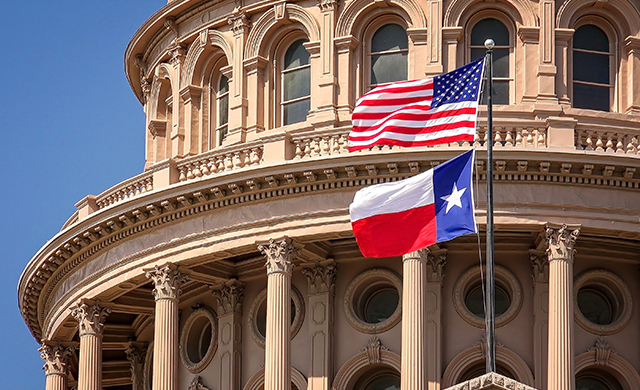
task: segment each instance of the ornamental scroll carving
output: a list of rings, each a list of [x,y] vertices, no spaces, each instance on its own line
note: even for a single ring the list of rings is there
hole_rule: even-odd
[[[559,227],[548,224],[545,233],[548,246],[546,251],[549,261],[557,259],[562,259],[573,260],[574,254],[575,252],[574,247],[576,240],[580,232],[580,227],[570,228],[565,224]]]
[[[589,349],[588,348],[588,352],[595,352],[595,364],[598,365],[609,366],[609,360],[612,354],[616,354],[616,352],[612,350],[608,342],[603,337],[599,337],[596,341],[595,346]]]
[[[339,2],[339,0],[317,0],[317,4],[320,10],[323,11],[330,11],[338,8]]]
[[[58,341],[54,343],[43,339],[42,345],[38,350],[42,359],[46,363],[42,366],[46,376],[55,374],[60,375],[67,375],[68,365],[69,360],[75,350],[72,346],[62,347]]]
[[[218,303],[218,316],[234,313],[242,314],[242,309],[244,294],[244,289],[245,283],[241,282],[236,279],[230,279],[230,280],[212,290],[212,294]]]
[[[292,264],[291,260],[297,251],[298,250],[294,247],[290,238],[286,237],[277,241],[271,238],[266,244],[259,244],[258,247],[259,251],[265,256],[267,260],[265,264],[268,274],[277,273],[284,273],[291,274],[292,270]]]
[[[367,346],[361,351],[366,353],[368,360],[369,364],[376,364],[380,363],[381,359],[381,351],[388,351],[387,347],[383,346],[380,340],[377,336],[372,336],[369,340]]]
[[[317,262],[312,265],[305,266],[302,270],[303,275],[307,278],[310,294],[329,293],[334,294],[335,287],[336,273],[338,266],[336,262],[332,259],[328,259],[327,261]]]
[[[444,275],[444,270],[446,265],[447,259],[447,252],[435,254],[431,253],[427,256],[427,282],[442,282]]]
[[[94,301],[88,300],[80,300],[71,311],[71,315],[79,322],[79,332],[80,336],[88,334],[101,335],[106,319],[113,309],[110,305],[104,305],[98,300]]]
[[[232,14],[227,20],[228,24],[231,25],[231,28],[234,35],[235,36],[242,34],[247,34],[250,27],[250,21],[244,12],[239,14]]]
[[[199,375],[195,375],[188,388],[188,390],[210,390],[210,389],[203,385],[202,379]]]
[[[147,347],[146,343],[130,342],[128,346],[125,350],[126,356],[131,365],[131,377],[134,382],[138,381],[139,383],[142,382],[143,378],[145,359],[147,352]]]
[[[151,279],[154,285],[153,292],[155,300],[166,299],[178,299],[180,294],[180,286],[187,280],[187,276],[178,271],[177,266],[171,263],[161,266],[156,266],[152,269],[145,270],[145,273],[148,279]]]

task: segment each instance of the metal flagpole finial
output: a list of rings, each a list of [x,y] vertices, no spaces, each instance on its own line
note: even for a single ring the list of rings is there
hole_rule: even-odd
[[[494,40],[490,39],[486,39],[484,43],[484,45],[488,50],[492,50],[494,48],[495,44]]]

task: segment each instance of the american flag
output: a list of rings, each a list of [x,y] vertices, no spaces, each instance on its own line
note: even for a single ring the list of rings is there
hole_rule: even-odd
[[[474,140],[480,87],[483,76],[484,57],[451,72],[423,80],[399,82],[376,88],[358,99],[352,117],[353,126],[348,138],[348,150],[353,151],[370,148],[375,145],[424,146],[453,142]]]

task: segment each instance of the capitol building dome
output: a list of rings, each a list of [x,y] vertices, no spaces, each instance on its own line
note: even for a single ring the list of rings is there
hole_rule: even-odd
[[[161,8],[138,28],[125,51],[125,74],[146,115],[144,171],[96,195],[78,194],[77,210],[27,264],[18,284],[18,303],[26,325],[41,346],[48,390],[399,390],[481,389],[640,390],[640,11],[631,0],[173,0]],[[378,85],[442,75],[485,55],[485,39],[494,39],[493,136],[487,137],[487,106],[481,102],[475,141],[420,147],[379,146],[349,153],[347,140],[356,99]],[[400,257],[364,258],[355,240],[348,209],[356,191],[369,185],[400,180],[430,169],[474,147],[478,234],[459,237]],[[496,373],[486,375],[482,264],[485,252],[487,144],[492,143],[495,210]]]

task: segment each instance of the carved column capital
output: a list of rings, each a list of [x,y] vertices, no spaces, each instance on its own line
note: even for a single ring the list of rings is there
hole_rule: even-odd
[[[266,243],[258,245],[258,248],[267,260],[265,264],[268,274],[279,273],[284,273],[291,274],[293,265],[291,261],[295,255],[297,251],[293,244],[293,242],[289,237],[285,237],[277,240],[271,239]]]
[[[239,14],[232,14],[227,20],[228,24],[231,25],[231,28],[234,35],[235,36],[242,34],[247,34],[251,24],[248,18],[243,12]]]
[[[317,0],[317,4],[320,10],[323,11],[332,11],[337,9],[339,4],[339,0]]]
[[[111,305],[102,304],[99,300],[94,301],[92,300],[83,299],[77,303],[75,307],[71,309],[71,315],[79,322],[79,335],[81,336],[89,334],[98,335],[102,335],[102,331],[107,317],[111,313],[112,309]]]
[[[431,251],[425,247],[416,251],[403,255],[403,261],[407,261],[413,259],[419,259],[425,261],[427,266],[427,282],[443,282],[444,272],[447,260],[447,251],[442,249],[435,251]]]
[[[549,261],[557,260],[561,259],[573,261],[575,251],[574,246],[577,238],[580,232],[580,225],[575,225],[570,227],[566,224],[560,225],[547,224],[545,231],[546,241],[548,245],[546,252]]]
[[[145,273],[148,279],[151,279],[154,285],[153,294],[156,301],[163,299],[179,299],[180,291],[180,286],[186,281],[187,276],[179,271],[176,265],[172,263],[168,263],[161,266],[156,266],[151,269],[144,269]]]
[[[549,263],[546,255],[539,255],[535,253],[529,253],[529,257],[532,268],[533,274],[533,279],[534,283],[548,283],[549,275]]]
[[[58,341],[42,340],[42,346],[38,349],[41,357],[45,363],[43,366],[43,370],[45,370],[45,375],[54,375],[54,374],[66,376],[68,373],[68,362],[74,351],[74,347],[70,346],[64,347]]]
[[[186,55],[187,50],[181,45],[178,44],[168,49],[168,53],[170,56],[169,62],[174,68],[178,68],[178,67],[183,61]]]
[[[145,359],[148,347],[146,343],[136,342],[129,342],[129,344],[125,350],[125,352],[127,359],[131,364],[131,368],[132,380],[134,381],[140,377],[137,376],[144,372],[144,367]]]
[[[303,275],[307,278],[310,294],[329,293],[333,294],[335,289],[336,272],[338,267],[337,263],[332,259],[328,259],[325,261],[317,262],[303,266],[302,271]]]
[[[245,283],[241,282],[236,279],[231,279],[221,285],[212,289],[212,293],[218,304],[218,316],[234,313],[242,314],[242,309],[244,294],[244,289]]]

